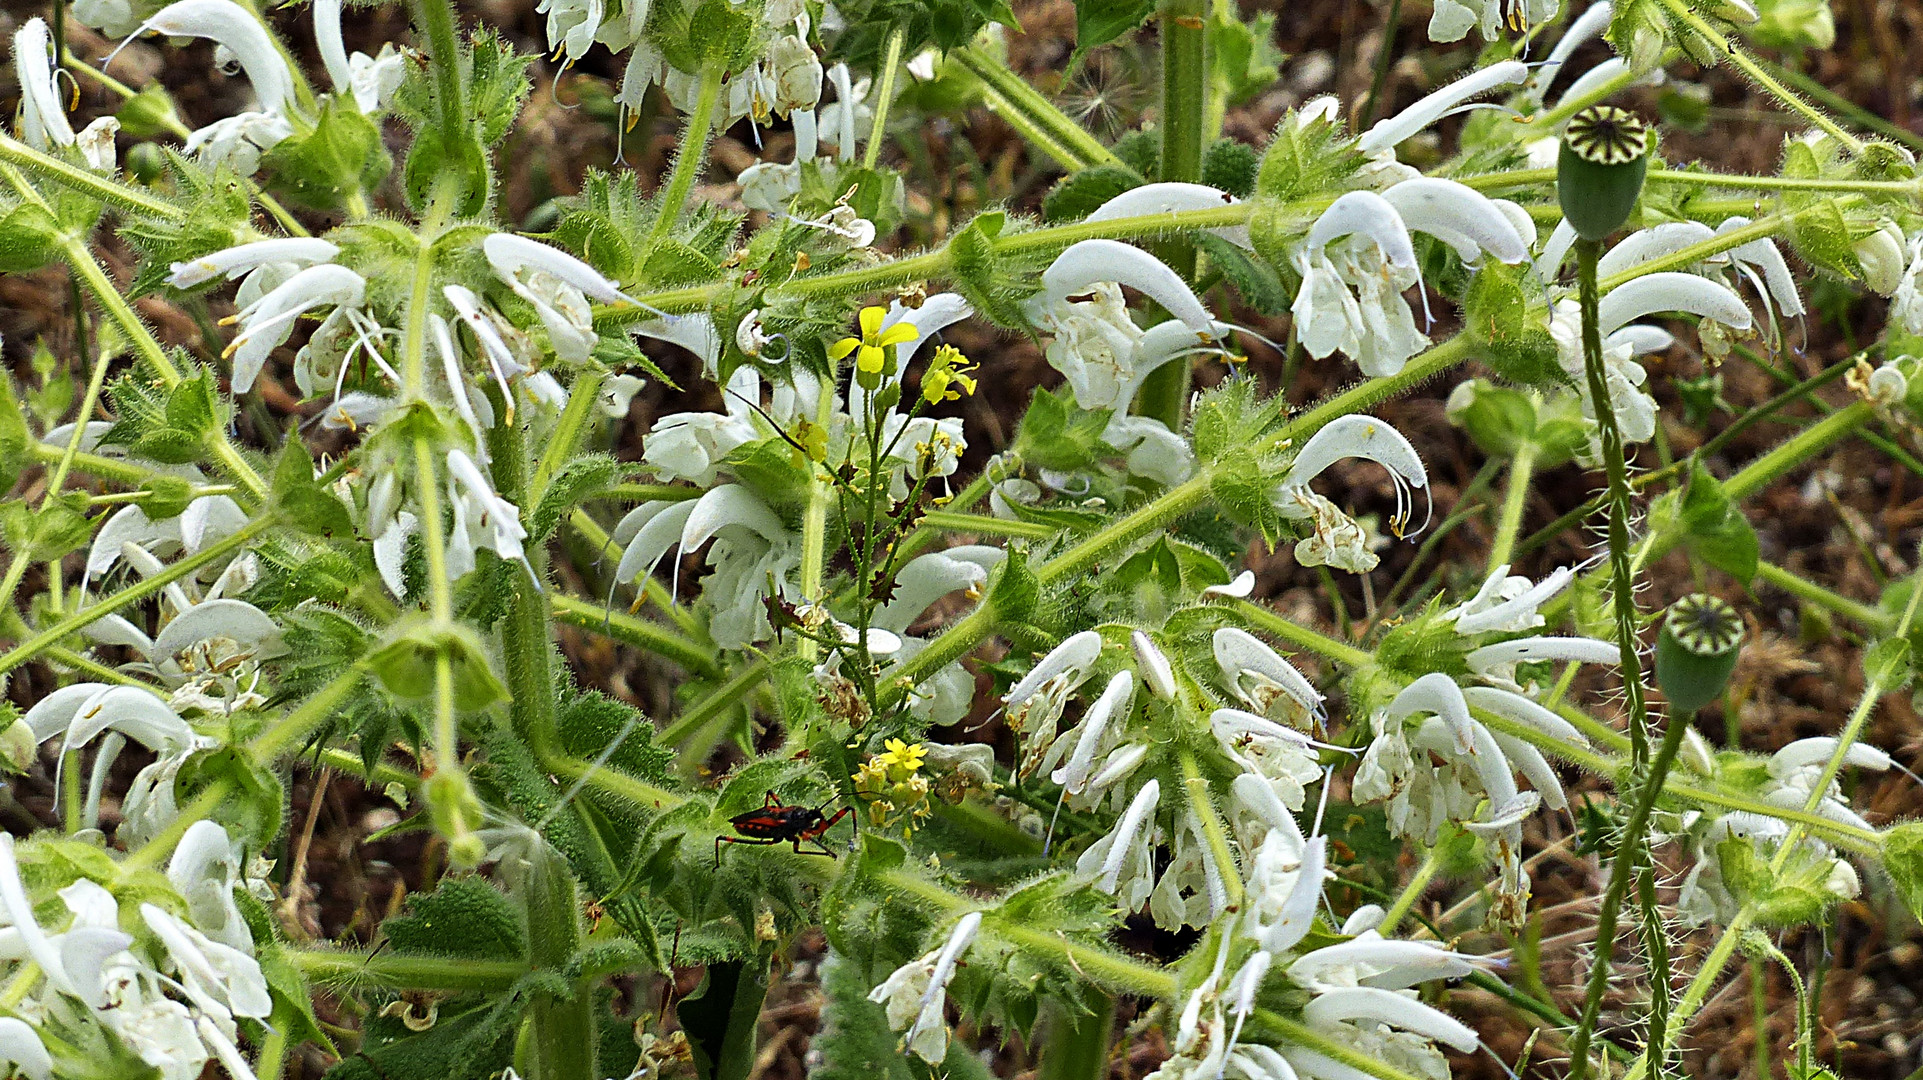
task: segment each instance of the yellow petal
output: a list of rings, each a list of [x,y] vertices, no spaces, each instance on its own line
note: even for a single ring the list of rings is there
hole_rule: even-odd
[[[872,339],[879,333],[886,314],[885,310],[878,306],[870,306],[862,309],[859,314],[859,322],[864,338]]]
[[[828,357],[833,360],[839,360],[845,357],[863,343],[859,339],[851,337],[841,339],[830,346],[827,353]]]
[[[893,345],[913,341],[919,337],[919,331],[912,325],[904,322],[895,324],[883,332],[877,344],[883,346]]]
[[[857,356],[857,366],[860,371],[871,373],[878,373],[884,369],[886,355],[883,349],[871,346],[862,345]]]

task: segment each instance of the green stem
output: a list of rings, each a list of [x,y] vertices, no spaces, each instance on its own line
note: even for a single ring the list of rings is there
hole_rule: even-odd
[[[1116,1000],[1113,996],[1097,992],[1087,995],[1079,1008],[1064,1003],[1053,1008],[1044,1029],[1038,1080],[1104,1080],[1109,1074],[1110,1043],[1115,1024]]]
[[[1727,39],[1683,0],[1659,0],[1672,16],[1709,41],[1720,55],[1724,56],[1761,89],[1773,96],[1784,106],[1835,138],[1852,153],[1861,153],[1862,142],[1838,125],[1825,114],[1782,85],[1747,55],[1746,51]]]
[[[736,675],[659,732],[655,740],[662,745],[674,746],[701,729],[708,723],[739,702],[771,674],[772,666],[766,659],[758,659],[740,670]]]
[[[1018,128],[1032,131],[1038,145],[1072,172],[1093,165],[1121,165],[1121,161],[1094,136],[1064,114],[1026,80],[1008,69],[1006,63],[972,46],[951,51],[948,56],[982,81],[990,107]]]
[[[1511,562],[1528,497],[1538,447],[1534,442],[1525,440],[1518,445],[1510,461],[1504,500],[1500,511],[1495,535],[1486,564],[1492,574],[1497,567],[1508,566]]]
[[[1442,860],[1439,848],[1431,847],[1426,853],[1422,863],[1410,880],[1398,894],[1378,927],[1379,932],[1385,937],[1393,937],[1396,927],[1422,897],[1440,869]]]
[[[460,43],[455,13],[449,0],[411,0],[415,25],[427,38],[429,66],[435,85],[435,99],[440,108],[439,127],[449,146],[456,145],[455,139],[470,129],[466,96],[466,65]]]
[[[1373,663],[1374,657],[1371,652],[1348,644],[1288,621],[1270,609],[1246,600],[1231,599],[1221,602],[1224,606],[1235,612],[1248,624],[1298,646],[1336,661],[1352,669],[1367,666]]]
[[[1202,774],[1193,752],[1184,748],[1178,756],[1190,810],[1200,827],[1225,892],[1228,906],[1232,909],[1241,906],[1244,894],[1241,869],[1237,864],[1224,826],[1211,798],[1207,780]]]
[[[571,460],[579,448],[597,406],[604,375],[600,369],[591,367],[582,371],[569,390],[569,400],[540,457],[523,499],[523,508],[530,510],[539,503],[554,475]]]
[[[1845,597],[1816,583],[1807,580],[1786,569],[1767,562],[1758,562],[1757,575],[1765,583],[1775,586],[1800,599],[1826,609],[1845,618],[1874,633],[1887,635],[1896,622],[1896,616]]]
[[[647,246],[652,249],[669,237],[675,223],[679,219],[695,180],[705,165],[707,147],[725,72],[720,65],[711,65],[702,71],[694,110],[687,119],[669,178],[658,201],[656,216],[648,235]]]
[[[500,994],[530,972],[529,965],[522,961],[485,960],[402,954],[387,950],[378,955],[318,949],[286,949],[282,952],[309,981],[344,987],[364,987]]]
[[[889,34],[880,74],[880,80],[874,99],[872,128],[863,159],[863,169],[872,170],[876,167],[885,138],[886,124],[895,92],[904,40],[905,26],[898,24]]]
[[[37,150],[0,131],[0,162],[23,167],[69,188],[124,210],[177,222],[185,221],[188,215],[185,210],[154,197],[139,189],[117,183],[103,176]]]
[[[919,526],[946,532],[1040,540],[1052,538],[1062,530],[1057,527],[1035,522],[996,518],[983,515],[938,511],[926,511],[918,520]]]
[[[565,594],[557,593],[551,597],[554,619],[665,657],[693,674],[710,675],[718,673],[718,666],[709,649],[660,625]]]

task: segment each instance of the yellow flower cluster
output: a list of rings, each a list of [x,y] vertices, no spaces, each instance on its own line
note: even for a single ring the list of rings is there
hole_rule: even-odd
[[[963,396],[972,396],[977,390],[977,381],[969,374],[979,366],[970,362],[966,356],[952,346],[942,344],[936,351],[921,379],[921,391],[925,400],[930,404],[956,400]]]
[[[856,380],[865,389],[872,390],[879,386],[883,376],[893,375],[896,368],[895,346],[916,340],[920,333],[912,324],[900,322],[883,329],[887,309],[877,306],[867,306],[858,313],[861,337],[845,337],[828,348],[829,359],[839,360],[854,352],[856,359]]]
[[[886,741],[884,752],[873,756],[861,766],[853,778],[857,794],[865,805],[872,826],[884,828],[900,825],[909,836],[933,813],[929,799],[931,784],[921,771],[926,759],[926,749],[920,744],[908,744],[898,738]]]

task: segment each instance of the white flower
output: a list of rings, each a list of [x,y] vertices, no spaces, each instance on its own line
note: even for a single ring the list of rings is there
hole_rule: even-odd
[[[1391,519],[1391,529],[1398,537],[1408,533],[1412,515],[1412,490],[1422,490],[1428,498],[1427,473],[1414,449],[1400,433],[1386,423],[1364,415],[1342,416],[1318,430],[1300,450],[1271,498],[1284,518],[1311,521],[1312,534],[1296,544],[1296,559],[1304,566],[1333,565],[1359,574],[1374,568],[1378,562],[1365,531],[1333,504],[1308,488],[1308,483],[1339,459],[1355,458],[1373,461],[1387,468],[1396,494],[1396,510]]]
[[[565,53],[568,65],[577,62],[590,49],[601,26],[604,12],[604,0],[541,0],[536,9],[537,14],[546,14],[546,34],[549,47],[558,54]]]
[[[824,72],[822,65],[814,50],[803,38],[791,34],[778,37],[768,46],[765,58],[774,86],[773,114],[786,117],[796,110],[812,110],[820,99]]]
[[[900,967],[868,995],[869,1001],[884,1005],[890,1029],[903,1032],[902,1046],[931,1065],[937,1065],[947,1056],[948,1031],[943,1014],[947,988],[955,973],[961,957],[974,940],[983,918],[979,912],[969,912],[957,921],[943,947]]]
[[[1545,621],[1536,609],[1558,594],[1574,580],[1574,572],[1568,567],[1559,567],[1540,583],[1533,583],[1526,577],[1508,575],[1509,565],[1505,564],[1494,569],[1476,594],[1469,600],[1443,614],[1442,618],[1455,621],[1457,632],[1466,635],[1487,632],[1522,632],[1542,626]]]
[[[1472,4],[1460,0],[1438,0],[1433,10],[1428,32],[1432,42],[1452,42],[1462,39],[1471,27],[1477,27],[1484,41],[1496,41],[1505,24],[1516,30],[1526,30],[1532,25],[1554,18],[1560,5],[1554,0],[1486,0],[1473,0]]]
[[[800,538],[788,531],[770,508],[744,486],[726,483],[711,490],[693,504],[678,540],[682,553],[693,553],[712,540],[706,559],[712,570],[703,583],[703,596],[712,608],[708,632],[722,648],[736,649],[764,639],[771,631],[764,604],[772,580],[775,596],[791,600],[799,590],[792,577],[800,565]]]
[[[51,34],[44,20],[34,17],[23,24],[13,37],[14,66],[21,93],[19,126],[22,140],[36,149],[47,150],[74,145],[75,137],[66,116],[55,80],[55,67],[51,53]]]
[[[130,0],[75,0],[70,9],[71,14],[78,22],[96,29],[109,38],[123,37],[136,32],[140,20]]]
[[[278,238],[251,242],[228,248],[185,262],[171,263],[167,284],[183,290],[222,276],[230,280],[270,265],[290,267],[289,277],[303,267],[332,261],[340,252],[336,245],[318,238]]]
[[[1562,67],[1578,48],[1602,35],[1613,18],[1613,6],[1610,0],[1598,0],[1584,9],[1559,39],[1547,58],[1536,70],[1524,90],[1535,103],[1541,103],[1550,85],[1554,82]]]
[[[1296,728],[1321,727],[1326,721],[1323,705],[1324,698],[1296,668],[1265,643],[1239,628],[1223,627],[1213,632],[1212,643],[1214,656],[1233,693],[1254,712],[1272,720],[1280,720]]]
[[[1137,792],[1113,831],[1103,836],[1081,854],[1076,863],[1077,873],[1089,877],[1094,887],[1116,897],[1122,910],[1128,912],[1137,911],[1149,897],[1155,882],[1154,850],[1157,846],[1158,832],[1153,820],[1160,796],[1159,780],[1151,778]]]
[[[1025,776],[1037,770],[1055,739],[1055,728],[1069,697],[1090,675],[1100,655],[1103,642],[1099,632],[1088,630],[1072,635],[1043,657],[1002,699],[1009,724],[1022,740],[1024,748],[1018,773]]]
[[[1923,232],[1908,241],[1908,261],[1893,289],[1887,294],[1891,296],[1890,317],[1909,334],[1923,334]]]
[[[643,442],[643,461],[663,480],[685,479],[704,487],[713,483],[727,456],[739,447],[761,437],[750,404],[759,402],[760,378],[752,367],[745,365],[735,371],[724,394],[724,413],[688,412],[660,416]]]
[[[372,113],[384,107],[406,77],[406,58],[390,44],[384,44],[376,58],[357,52],[347,54],[341,32],[342,0],[315,0],[313,7],[314,30],[318,46],[336,94],[351,94],[358,108],[364,113]]]
[[[244,176],[250,176],[259,169],[261,155],[294,133],[291,125],[278,113],[249,111],[218,120],[190,133],[184,148],[186,153],[197,155],[202,163],[211,166],[225,166]]]
[[[261,23],[248,10],[230,0],[181,0],[164,8],[142,23],[136,34],[151,31],[170,37],[195,37],[213,40],[235,58],[248,76],[264,113],[281,114],[293,99],[294,80],[289,68]]]
[[[902,636],[898,662],[905,663],[927,646],[925,641],[905,633],[936,601],[957,590],[977,590],[986,583],[990,570],[1007,556],[1002,549],[980,545],[963,545],[915,557],[896,573],[894,596],[874,614],[872,625]],[[975,697],[975,676],[956,661],[923,678],[910,689],[909,708],[914,715],[937,726],[956,723],[964,718]],[[882,672],[882,682],[891,682],[892,667]]]
[[[446,459],[452,481],[449,491],[454,523],[448,541],[447,561],[450,578],[457,579],[473,568],[473,553],[476,548],[488,548],[504,559],[526,563],[522,542],[527,536],[517,505],[497,495],[492,485],[469,455],[457,448],[449,450]]]
[[[317,307],[359,308],[367,285],[360,275],[344,267],[322,263],[301,271],[277,288],[240,310],[231,320],[239,322],[241,329],[224,353],[233,363],[232,386],[235,393],[243,393],[252,388],[270,353],[290,337],[296,318]]]
[[[33,1028],[24,1021],[13,1017],[0,1017],[0,1062],[11,1067],[28,1080],[52,1080],[52,1060]]]
[[[1895,224],[1886,222],[1882,227],[1854,243],[1853,248],[1865,285],[1873,291],[1885,296],[1893,296],[1904,280],[1914,272],[1905,268],[1915,266],[1915,252],[1906,265],[1904,233]]]
[[[870,93],[872,80],[865,78],[853,83],[846,63],[837,63],[828,69],[828,79],[837,89],[837,100],[819,109],[819,138],[844,161],[850,161],[860,153],[860,141],[866,137],[873,115],[873,109],[867,100]]]
[[[1061,252],[1044,272],[1042,279],[1045,301],[1051,304],[1088,291],[1099,283],[1114,283],[1134,288],[1148,296],[1188,327],[1198,342],[1213,341],[1216,335],[1214,320],[1186,282],[1168,266],[1144,250],[1114,240],[1094,239],[1080,241]]]
[[[1529,66],[1521,61],[1509,60],[1481,68],[1427,95],[1395,115],[1379,121],[1357,140],[1356,149],[1371,157],[1386,153],[1392,162],[1394,148],[1471,99],[1498,88],[1523,82],[1529,76]]]

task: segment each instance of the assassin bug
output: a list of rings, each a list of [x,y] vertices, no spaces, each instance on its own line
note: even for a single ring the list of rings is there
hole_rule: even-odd
[[[824,802],[821,807],[793,806],[783,804],[775,793],[771,791],[766,794],[763,808],[731,817],[730,823],[743,837],[716,836],[714,866],[719,867],[721,845],[725,843],[764,846],[789,841],[797,854],[824,855],[834,859],[835,855],[820,839],[825,833],[852,811],[846,806],[831,816],[823,816]],[[821,851],[803,850],[803,840],[814,842]]]

